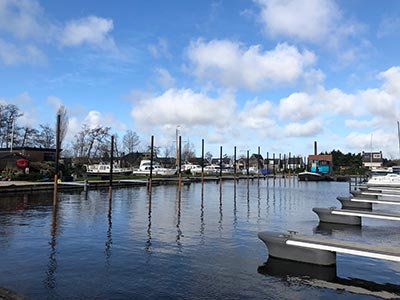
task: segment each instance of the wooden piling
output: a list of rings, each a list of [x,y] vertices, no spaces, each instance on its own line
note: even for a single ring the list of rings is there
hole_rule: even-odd
[[[152,192],[152,183],[153,169],[154,151],[154,136],[151,136],[151,142],[150,163],[150,171],[149,180],[148,191],[150,195]]]
[[[110,202],[112,199],[112,190],[113,172],[113,166],[114,154],[113,156],[114,148],[114,135],[112,135],[111,138],[111,143],[110,160],[110,166],[109,183],[109,196]]]

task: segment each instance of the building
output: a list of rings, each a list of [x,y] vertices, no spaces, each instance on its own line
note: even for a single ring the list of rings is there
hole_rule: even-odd
[[[333,159],[332,155],[325,155],[319,154],[321,155],[317,155],[313,154],[315,155],[309,155],[308,158],[308,165],[310,169],[311,172],[318,173],[331,174],[333,171]]]
[[[21,155],[25,158],[31,162],[54,162],[55,160],[56,153],[56,149],[48,148],[25,147],[16,147],[11,150],[10,148],[0,148],[0,154],[3,153],[15,153]]]
[[[383,160],[382,151],[378,152],[364,152],[363,150],[362,155],[362,163],[363,167],[371,169],[381,168],[383,165]]]

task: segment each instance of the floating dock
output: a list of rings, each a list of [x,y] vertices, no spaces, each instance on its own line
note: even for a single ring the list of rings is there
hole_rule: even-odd
[[[258,234],[258,236],[265,244],[271,257],[314,264],[321,265],[332,265],[336,264],[336,253],[342,253],[380,259],[400,262],[400,250],[392,248],[375,246],[362,243],[358,243],[313,236],[308,236],[297,234],[293,232],[287,233],[289,234],[265,231]]]
[[[361,217],[376,218],[376,219],[391,220],[400,221],[400,215],[391,213],[373,212],[369,211],[355,210],[342,209],[330,208],[313,208],[313,210],[319,217],[321,222],[336,223],[340,224],[355,225],[361,225]]]
[[[348,208],[355,209],[366,209],[371,210],[372,208],[372,203],[370,202],[355,201],[353,200],[358,198],[348,197],[340,197],[340,196],[336,198],[341,202],[343,210],[344,209]],[[371,201],[376,199],[370,199]]]

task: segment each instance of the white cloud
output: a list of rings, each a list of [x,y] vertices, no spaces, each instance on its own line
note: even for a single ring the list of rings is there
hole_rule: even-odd
[[[384,151],[384,157],[398,158],[399,154],[397,138],[397,129],[394,125],[392,130],[378,129],[370,133],[353,132],[347,135],[346,142],[347,146],[357,152],[366,151],[371,151],[371,145],[372,147],[372,151]]]
[[[8,43],[1,39],[0,40],[0,60],[6,65],[28,64],[31,65],[44,65],[47,63],[47,59],[41,51],[33,45],[25,45],[19,46],[14,44]]]
[[[316,94],[316,98],[320,100],[320,104],[323,104],[323,107],[321,107],[321,111],[327,113],[334,113],[340,115],[354,115],[356,116],[366,113],[359,95],[347,94],[336,88],[330,90],[320,89],[318,93]]]
[[[42,9],[37,1],[23,0],[18,1],[8,0],[2,0],[0,3],[0,31],[2,31],[10,33],[19,39],[25,39],[42,38],[52,32],[53,26],[45,20]]]
[[[367,89],[367,90],[360,92],[360,97],[361,96],[366,107],[371,115],[378,117],[384,118],[388,118],[396,120],[397,116],[396,99],[385,91],[378,89]]]
[[[191,64],[191,70],[195,76],[203,80],[216,82],[226,87],[233,88],[245,87],[251,90],[259,90],[274,84],[292,84],[301,77],[306,68],[313,64],[316,59],[315,55],[311,52],[305,50],[301,52],[296,47],[285,44],[278,44],[275,49],[268,51],[262,51],[261,46],[255,45],[248,48],[243,47],[238,43],[227,40],[213,40],[207,43],[200,39],[192,42],[186,51]]]
[[[333,0],[309,0],[305,1],[299,0],[289,0],[285,1],[275,0],[256,0],[261,9],[260,16],[262,22],[266,33],[270,36],[279,38],[281,36],[292,38],[296,40],[310,42],[320,44],[324,43],[336,47],[340,41],[359,32],[361,28],[359,24],[348,22],[342,15],[341,11]]]
[[[167,89],[173,87],[175,84],[175,79],[168,71],[168,70],[162,68],[158,68],[156,71],[157,75],[157,80],[163,88]]]
[[[345,126],[349,128],[367,128],[371,127],[372,123],[372,121],[370,120],[363,120],[347,119],[349,120],[345,120]]]
[[[257,100],[247,101],[244,110],[239,113],[239,119],[240,125],[247,128],[260,129],[267,129],[271,127],[275,126],[275,110],[273,104],[267,100],[259,104]]]
[[[107,19],[95,16],[89,16],[84,18],[76,20],[72,20],[68,22],[62,32],[60,39],[61,45],[66,46],[78,46],[86,44],[105,49],[115,49],[115,44],[113,39],[109,36],[109,32],[113,31],[113,22],[111,19]]]
[[[400,29],[400,18],[398,17],[389,17],[387,16],[382,19],[377,32],[377,37],[380,38],[392,37],[396,37],[399,35]]]
[[[287,137],[309,137],[314,136],[322,132],[323,130],[323,125],[321,121],[316,119],[303,123],[290,123],[284,126],[284,135]]]
[[[400,67],[396,66],[397,67],[392,67],[386,71],[379,74],[379,78],[381,78],[385,80],[384,84],[383,85],[383,89],[389,94],[395,97],[400,98]]]
[[[174,89],[170,89],[161,95],[153,98],[146,98],[139,101],[131,113],[137,122],[143,126],[166,125],[176,125],[180,124],[184,126],[195,125],[202,125],[207,126],[211,125],[220,126],[224,126],[229,123],[234,112],[235,108],[235,103],[232,97],[223,95],[219,98],[211,98],[203,94],[196,93],[189,89],[184,89],[180,90]]]
[[[148,49],[150,53],[153,57],[158,59],[162,57],[171,58],[172,56],[169,50],[169,48],[168,41],[164,38],[159,38],[157,44],[153,44],[148,46]]]
[[[311,118],[315,116],[317,112],[316,108],[316,104],[313,103],[311,96],[305,93],[293,93],[288,97],[280,100],[279,113],[280,119],[286,120],[299,121],[305,120]]]

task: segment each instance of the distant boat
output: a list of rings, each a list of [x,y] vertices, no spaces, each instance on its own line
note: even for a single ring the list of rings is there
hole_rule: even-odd
[[[371,177],[368,181],[366,185],[369,187],[389,187],[400,188],[400,174],[393,173],[389,173],[385,175],[375,175]]]
[[[108,163],[101,162],[97,164],[83,165],[86,169],[86,173],[89,175],[94,175],[98,176],[105,175],[109,175],[110,173],[110,164]],[[119,166],[116,164],[114,164],[112,173],[115,174],[128,175],[132,172],[132,168],[123,168]]]
[[[314,172],[305,171],[299,173],[298,176],[299,181],[333,181],[333,178],[327,174],[323,174]]]
[[[170,176],[175,174],[176,173],[176,169],[165,168],[161,167],[159,163],[154,161],[153,162],[152,166],[151,165],[151,161],[149,160],[142,160],[138,169],[132,171],[133,176],[134,175],[146,175],[144,176],[150,175],[151,166],[152,168],[152,174],[155,175]]]

